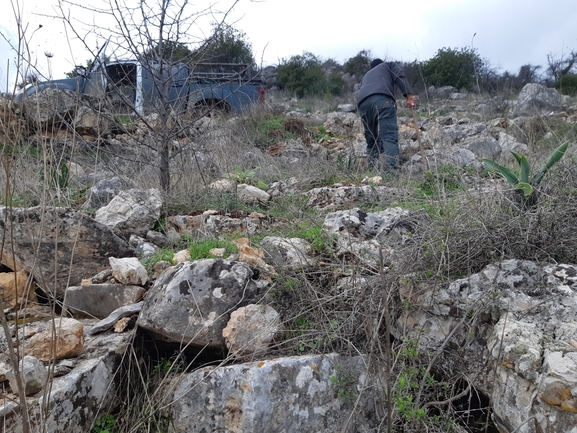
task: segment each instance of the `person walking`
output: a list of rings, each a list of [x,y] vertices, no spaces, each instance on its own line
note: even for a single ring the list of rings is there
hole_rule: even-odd
[[[400,154],[398,142],[398,129],[396,112],[395,85],[407,99],[407,106],[411,108],[416,107],[417,102],[416,98],[412,93],[404,72],[400,66],[393,62],[384,62],[380,59],[376,59],[371,62],[371,68],[363,77],[357,97],[357,106],[363,123],[365,139],[367,144],[367,159],[368,165],[371,170],[379,168],[379,160],[383,152],[385,157],[385,170],[393,172],[400,168]]]

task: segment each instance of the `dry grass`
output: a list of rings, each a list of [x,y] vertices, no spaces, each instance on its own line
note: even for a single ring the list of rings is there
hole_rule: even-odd
[[[350,257],[336,255],[329,239],[318,238],[317,265],[300,269],[280,269],[264,300],[281,312],[286,330],[269,356],[338,352],[349,355],[368,354],[370,371],[382,380],[383,394],[389,386],[395,406],[382,406],[380,431],[423,431],[423,421],[430,431],[457,431],[455,421],[471,432],[484,431],[463,415],[471,407],[481,404],[482,399],[462,376],[440,364],[435,355],[422,350],[419,343],[394,326],[395,321],[407,308],[398,295],[402,280],[409,275],[416,286],[433,288],[478,271],[490,263],[509,258],[577,264],[577,239],[573,233],[577,220],[577,177],[574,154],[569,155],[550,172],[540,188],[540,200],[532,208],[524,208],[499,180],[492,180],[485,172],[444,171],[384,178],[387,186],[402,188],[409,193],[395,203],[365,203],[365,210],[381,210],[394,205],[415,211],[425,209],[430,222],[420,227],[413,243],[398,252],[401,261],[386,272],[368,267]],[[262,106],[241,117],[224,117],[212,121],[213,125],[202,131],[189,131],[175,138],[171,165],[172,189],[167,198],[167,210],[176,209],[181,213],[221,206],[221,210],[231,210],[226,196],[207,191],[206,185],[239,167],[243,170],[256,170],[255,178],[267,184],[288,178],[311,179],[308,186],[328,184],[341,180],[357,182],[368,173],[358,165],[342,166],[334,153],[325,158],[311,157],[297,162],[275,156],[269,150],[283,139],[263,146],[258,127],[279,112]],[[4,203],[16,206],[80,205],[90,184],[58,181],[58,169],[64,163],[79,163],[86,172],[104,172],[129,177],[137,188],[159,187],[155,131],[147,130],[144,134],[127,135],[120,141],[111,136],[94,141],[77,136],[62,138],[58,130],[45,133],[42,138],[20,135],[4,144],[2,162],[4,168],[1,189]],[[182,357],[168,358],[162,375],[151,366],[143,365],[140,355],[130,356],[127,392],[131,403],[114,415],[126,425],[121,431],[147,431],[152,427],[164,430],[166,422],[167,386],[177,373],[174,368],[183,368]],[[283,197],[266,206],[237,206],[243,210],[259,210],[277,223],[265,234],[292,237],[296,226],[320,227],[325,213],[306,207],[301,199]],[[577,142],[575,126],[539,119],[514,133],[529,145],[529,160],[538,164],[562,141]],[[313,112],[326,110],[327,100],[299,102]],[[389,325],[382,314],[386,308],[389,312]],[[235,361],[225,356],[220,362],[226,363]],[[425,416],[415,411],[426,407]],[[418,407],[410,404],[420,398]],[[388,409],[392,409],[392,418],[387,417]],[[484,419],[480,411],[476,421]],[[390,348],[386,337],[391,335]]]

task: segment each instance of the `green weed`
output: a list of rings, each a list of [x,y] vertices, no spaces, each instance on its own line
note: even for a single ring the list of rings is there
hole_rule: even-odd
[[[331,133],[329,133],[323,125],[320,125],[312,129],[312,137],[314,141],[319,142],[325,141],[335,136]]]
[[[264,190],[268,189],[268,185],[267,185],[259,179],[255,179],[255,176],[259,168],[249,169],[244,170],[239,166],[235,166],[235,172],[226,174],[225,177],[229,179],[233,180],[238,184],[245,184],[252,185]]]
[[[183,367],[181,362],[176,362],[170,359],[162,359],[157,363],[155,364],[152,370],[151,374],[154,376],[161,375],[165,375],[168,373],[175,373],[183,371]]]
[[[64,190],[69,186],[70,178],[69,169],[66,164],[61,164],[56,168],[49,168],[48,176],[43,170],[41,173],[41,180],[50,179],[51,185],[56,188],[60,190]]]
[[[449,192],[462,189],[461,177],[463,170],[453,166],[439,166],[435,171],[426,171],[422,182],[417,186],[423,195],[428,196],[434,196],[444,192]]]
[[[296,135],[285,130],[284,122],[285,122],[289,119],[284,116],[274,115],[267,118],[257,126],[255,141],[260,145],[267,147],[272,144],[285,140],[298,137]]]
[[[232,242],[215,239],[208,239],[200,241],[191,241],[190,245],[188,246],[188,250],[191,256],[191,260],[196,260],[206,258],[215,257],[210,254],[210,250],[217,248],[224,248],[225,250],[224,256],[229,256],[234,253],[238,252],[238,249]]]
[[[310,225],[306,222],[303,222],[294,230],[289,233],[288,237],[301,238],[309,242],[312,250],[315,254],[327,253],[331,251],[335,242],[335,237],[326,234],[320,225]]]
[[[96,421],[95,425],[92,431],[94,433],[112,433],[114,427],[116,423],[116,419],[112,414],[107,414],[102,417]]]
[[[337,389],[337,393],[338,397],[342,399],[346,403],[352,403],[356,400],[357,396],[356,389],[356,385],[357,381],[352,372],[347,372],[339,365],[335,365],[336,374],[330,377],[330,381]]]
[[[134,123],[133,119],[127,116],[115,116],[115,118],[114,119],[117,124],[124,126],[132,126]]]
[[[165,261],[173,263],[174,253],[173,249],[167,248],[163,248],[158,250],[155,254],[149,257],[141,259],[140,261],[150,275],[153,269],[155,264],[161,261]]]

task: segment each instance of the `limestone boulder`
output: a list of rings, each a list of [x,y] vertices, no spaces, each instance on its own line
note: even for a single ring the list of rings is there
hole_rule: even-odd
[[[431,86],[427,89],[427,92],[428,96],[433,98],[440,99],[449,99],[452,93],[455,93],[457,89],[451,86],[446,86],[435,88],[437,87]]]
[[[161,261],[156,262],[154,266],[153,267],[153,274],[152,279],[157,279],[164,271],[172,266],[171,262],[161,260]]]
[[[420,346],[431,352],[443,347],[460,348],[460,354],[454,350],[444,351],[441,362],[449,374],[477,375],[474,386],[491,399],[493,419],[501,431],[532,433],[551,431],[573,432],[577,423],[577,340],[577,266],[564,264],[545,265],[523,260],[506,260],[487,266],[480,272],[439,287],[413,286],[405,281],[399,294],[403,300],[420,308],[403,312],[397,322],[396,329],[404,329],[404,338],[418,338]]]
[[[18,307],[26,305],[28,303],[35,303],[37,300],[32,281],[29,275],[26,271],[21,271],[17,272],[0,273],[0,297],[6,305],[13,307]]]
[[[145,268],[136,257],[119,258],[111,257],[109,259],[113,278],[121,284],[128,285],[135,285],[144,286],[148,281],[148,275]]]
[[[504,153],[510,153],[512,150],[520,154],[526,154],[529,149],[527,145],[518,141],[516,138],[511,135],[504,132],[499,132],[498,139],[499,144],[502,149]]]
[[[300,189],[304,187],[304,184],[306,184],[306,180],[298,179],[294,177],[288,178],[290,179],[274,182],[272,183],[267,191],[272,198],[278,198],[289,194],[296,195]]]
[[[109,116],[103,115],[103,113],[96,108],[92,107],[88,104],[84,104],[77,109],[74,115],[73,122],[72,124],[75,131],[82,135],[88,135],[96,137],[102,136],[110,132],[113,126],[112,120]]]
[[[88,333],[90,335],[94,335],[99,333],[104,332],[115,326],[117,322],[123,319],[129,318],[133,316],[138,315],[142,309],[143,301],[137,303],[120,307],[113,311],[108,316],[89,328]]]
[[[322,230],[329,235],[337,235],[340,233],[352,234],[356,237],[365,238],[373,238],[380,232],[385,229],[392,226],[398,219],[409,214],[409,212],[401,208],[390,208],[380,212],[370,213],[365,212],[358,208],[354,208],[350,210],[338,211],[327,214],[323,223]]]
[[[25,270],[33,276],[35,283],[51,297],[61,297],[68,285],[77,285],[88,275],[92,275],[109,265],[109,257],[125,257],[134,255],[132,249],[108,227],[99,223],[82,212],[77,212],[67,208],[45,207],[23,208],[13,208],[9,210],[0,206],[0,225],[7,228],[5,234],[11,233],[2,240],[4,247],[1,257],[2,263],[14,271]]]
[[[464,143],[466,148],[473,152],[477,158],[481,159],[482,158],[494,159],[498,158],[502,151],[501,147],[498,141],[492,137],[488,136],[479,136]]]
[[[149,258],[155,254],[159,251],[160,247],[154,243],[147,240],[139,236],[131,235],[129,239],[129,244],[134,250],[136,255],[140,258]]]
[[[273,267],[267,264],[264,260],[264,250],[261,248],[251,247],[249,238],[239,238],[232,241],[238,248],[238,260],[256,268],[256,269],[263,270],[267,273],[271,274],[275,272]]]
[[[22,358],[19,365],[21,382],[24,388],[25,395],[31,395],[39,392],[46,386],[48,377],[48,371],[42,362],[34,357],[27,355]],[[16,393],[19,387],[17,378],[14,371],[10,371],[6,376],[13,392]]]
[[[73,118],[77,109],[81,103],[80,96],[78,93],[68,90],[53,88],[46,88],[25,98],[21,101],[24,114],[29,123],[35,128],[42,129],[55,126],[57,127]]]
[[[90,185],[90,187],[84,207],[95,209],[108,205],[113,198],[121,191],[126,189],[130,189],[132,182],[128,179],[119,176],[105,175],[102,173],[103,176],[98,175],[89,176],[85,176],[81,179],[84,184]]]
[[[119,404],[118,393],[124,390],[127,385],[122,383],[123,360],[128,359],[130,343],[134,337],[132,333],[104,334],[87,339],[85,350],[67,369],[68,373],[51,379],[51,384],[47,391],[27,398],[27,403],[32,425],[28,431],[41,431],[47,433],[83,433],[92,431],[95,420],[108,413],[113,413]],[[17,397],[13,396],[12,401],[4,398],[0,402],[0,429],[6,432],[23,433],[21,410]]]
[[[243,202],[248,204],[261,203],[265,203],[269,201],[271,197],[267,192],[261,189],[251,185],[243,184],[238,184],[236,190],[236,192],[239,200]]]
[[[122,191],[113,198],[108,205],[99,209],[95,215],[95,220],[109,227],[117,234],[125,239],[129,239],[132,234],[140,236],[145,236],[148,231],[153,228],[155,222],[159,219],[163,201],[161,192],[156,189],[143,190],[135,189]]]
[[[443,128],[445,134],[448,136],[449,140],[452,144],[456,144],[470,139],[478,136],[486,130],[486,125],[482,123],[470,122],[465,119],[461,119],[460,121],[456,121],[449,126]]]
[[[146,235],[146,239],[148,242],[152,242],[153,244],[159,247],[164,247],[169,245],[170,241],[168,237],[163,233],[153,230],[149,230]]]
[[[320,210],[335,210],[347,207],[353,207],[365,203],[371,203],[378,201],[391,202],[389,201],[397,200],[405,194],[401,189],[384,186],[362,185],[355,185],[343,183],[338,183],[330,186],[315,188],[305,193],[307,200],[307,206]]]
[[[454,92],[455,93],[451,93],[450,98],[452,100],[463,100],[468,98],[470,96],[466,93]]]
[[[282,324],[280,314],[272,307],[268,305],[260,305],[251,304],[240,308],[232,313],[226,327],[223,330],[222,334],[229,352],[238,358],[248,357],[254,359],[255,356],[262,355],[268,351],[271,344],[282,329]]]
[[[452,147],[445,149],[435,150],[425,149],[425,156],[429,170],[434,170],[441,166],[453,166],[463,168],[471,168],[478,169],[482,167],[482,163],[472,151],[463,147]],[[412,173],[423,171],[424,167],[421,154],[417,153],[412,156],[409,162],[405,165],[408,171]]]
[[[382,257],[387,265],[397,261],[401,257],[401,253],[410,249],[422,228],[430,222],[425,212],[411,212],[401,208],[389,208],[383,211],[372,213],[365,212],[357,208],[351,210],[332,212],[327,214],[323,223],[322,230],[327,234],[336,237],[336,246],[335,251],[338,256],[353,256],[370,266],[377,267]]]
[[[450,147],[452,144],[452,137],[447,133],[443,127],[437,125],[435,126],[429,126],[427,130],[423,133],[422,138],[422,142],[427,144],[431,147],[438,149]]]
[[[7,375],[9,375],[12,369],[7,353],[6,354],[7,350],[0,355],[0,382],[4,382],[8,380]]]
[[[541,84],[535,83],[528,83],[523,87],[513,108],[513,116],[528,116],[542,114],[547,114],[552,111],[559,111],[562,107],[562,97],[556,89],[547,87]]]
[[[327,115],[327,118],[323,125],[326,131],[334,135],[353,135],[362,130],[362,126],[360,117],[353,113],[349,112],[332,112]]]
[[[363,357],[350,358],[333,354],[280,358],[220,367],[211,367],[199,369],[176,380],[169,407],[174,432],[213,432],[220,431],[237,432],[334,433],[336,427],[343,433],[378,430],[379,416],[375,415],[382,401],[382,395],[373,391],[373,380],[368,373]],[[355,399],[360,395],[360,404],[354,405]]]
[[[236,182],[232,179],[220,179],[213,182],[208,185],[208,189],[218,192],[225,193],[230,192],[233,193],[236,187]]]
[[[315,262],[311,254],[311,246],[306,240],[298,238],[284,238],[273,236],[267,236],[261,240],[260,245],[265,253],[265,257],[271,261],[273,266],[277,266],[281,265],[291,267],[310,266]]]
[[[241,231],[250,234],[254,234],[265,225],[265,220],[264,215],[255,212],[243,217],[238,217],[229,215],[225,215],[212,211],[207,211],[199,215],[180,215],[170,216],[167,220],[167,226],[168,236],[172,238],[177,237],[183,234],[216,235],[227,232]]]
[[[219,259],[205,259],[188,262],[183,262],[164,271],[149,290],[139,317],[138,326],[152,333],[163,340],[203,347],[226,348],[222,332],[228,322],[231,313],[238,308],[257,301],[261,293],[261,287],[253,278],[254,273],[247,264]]]
[[[45,362],[67,358],[75,357],[82,353],[84,346],[84,325],[79,321],[69,318],[58,318],[39,325],[40,328],[36,330],[27,329],[28,335],[33,332],[33,335],[23,341],[24,345],[24,353]]]
[[[23,135],[28,136],[29,132],[26,118],[22,114],[21,110],[14,103],[12,98],[8,98],[3,95],[0,98],[0,122],[3,126],[2,131],[0,131],[0,140],[5,143],[17,142]]]
[[[555,328],[560,332],[551,338],[548,332],[544,332],[538,324],[503,317],[497,324],[488,343],[491,358],[494,362],[497,378],[492,395],[496,424],[504,430],[512,431],[516,429],[522,432],[558,431],[571,432],[577,420],[577,393],[573,390],[577,389],[577,347],[572,347],[570,343],[577,334],[577,322],[565,323]],[[526,419],[536,418],[537,422],[525,426]]]
[[[357,108],[355,104],[339,104],[337,107],[337,111],[340,112],[351,113],[355,113],[357,110]]]
[[[538,399],[565,415],[565,425],[569,426],[571,421],[574,424],[577,411],[577,394],[574,389],[577,383],[577,352],[575,351],[568,353],[564,351],[547,351],[543,365],[544,377],[538,389]],[[541,413],[541,419],[546,422],[546,425],[554,426],[556,420],[543,416],[546,414]],[[571,330],[572,334],[566,338],[571,338],[576,335],[577,327],[573,326]]]

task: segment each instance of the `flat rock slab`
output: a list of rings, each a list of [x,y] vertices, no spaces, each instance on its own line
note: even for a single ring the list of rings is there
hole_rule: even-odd
[[[146,292],[144,288],[134,285],[110,284],[89,284],[91,285],[75,286],[69,287],[66,291],[64,303],[64,307],[73,314],[78,317],[91,317],[101,319],[108,317],[115,310],[124,306],[134,304],[142,300]]]
[[[369,392],[368,385],[374,385],[366,372],[365,359],[361,357],[347,357],[334,354],[282,358],[221,367],[207,367],[177,378],[171,405],[174,432],[257,432],[300,433],[305,432],[326,433],[358,431],[360,425],[371,428],[371,419],[375,420],[375,407],[380,404],[376,393]],[[345,429],[359,393],[361,401]]]
[[[90,328],[88,332],[89,335],[94,335],[106,331],[115,325],[117,321],[124,318],[129,317],[136,314],[139,314],[142,308],[143,302],[142,300],[141,302],[134,304],[121,307],[115,310],[107,317],[103,319]]]
[[[135,256],[127,243],[113,233],[111,229],[82,213],[67,208],[45,207],[23,208],[12,208],[0,207],[0,229],[7,228],[2,233],[9,234],[4,238],[0,237],[4,247],[1,256],[1,262],[16,272],[24,269],[33,275],[36,283],[50,296],[61,297],[68,285],[78,285],[85,276],[93,275],[109,265],[109,257],[120,257]]]

